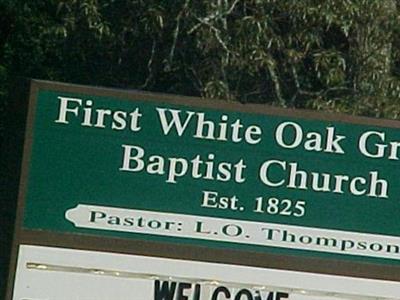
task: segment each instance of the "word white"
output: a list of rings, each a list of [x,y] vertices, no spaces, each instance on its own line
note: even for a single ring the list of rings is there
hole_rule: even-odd
[[[212,120],[205,120],[205,113],[201,112],[185,111],[186,115],[183,115],[180,110],[160,108],[157,108],[158,113],[164,135],[168,135],[173,127],[178,135],[178,136],[182,136],[189,126],[191,120],[195,119],[195,129],[192,133],[194,138],[198,139],[202,139],[222,141],[226,141],[230,140],[235,143],[239,143],[244,139],[245,142],[249,144],[256,144],[260,142],[262,132],[260,126],[252,125],[245,128],[240,119],[237,119],[228,126],[228,115],[222,115],[220,120],[217,124]]]

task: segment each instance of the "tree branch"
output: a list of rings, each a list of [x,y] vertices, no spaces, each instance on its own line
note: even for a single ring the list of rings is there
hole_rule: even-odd
[[[168,65],[167,67],[169,71],[170,67],[172,64],[175,51],[179,33],[180,29],[180,24],[182,17],[184,13],[187,9],[190,2],[190,0],[186,0],[182,8],[179,12],[176,18],[176,25],[173,34],[173,41],[170,50],[168,58]]]

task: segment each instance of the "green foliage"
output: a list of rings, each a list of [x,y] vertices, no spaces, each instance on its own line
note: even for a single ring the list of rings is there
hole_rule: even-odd
[[[328,0],[215,0],[205,1],[183,0],[172,1],[140,0],[0,0],[1,15],[0,20],[0,97],[6,102],[9,87],[15,79],[21,76],[78,83],[140,89],[224,99],[245,102],[267,103],[280,106],[319,109],[398,119],[400,112],[398,102],[400,95],[399,71],[400,55],[400,26],[396,0]]]
[[[0,146],[3,137],[5,108],[13,100],[14,90],[21,78],[32,78],[199,96],[248,103],[265,103],[287,107],[305,108],[398,119],[400,115],[400,17],[398,11],[399,0],[169,0],[0,0]]]

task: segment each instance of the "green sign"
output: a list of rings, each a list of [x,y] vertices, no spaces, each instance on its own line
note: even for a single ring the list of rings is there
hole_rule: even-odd
[[[398,263],[400,259],[400,186],[399,182],[400,133],[395,122],[274,109],[264,106],[232,104],[141,93],[100,92],[96,89],[81,91],[39,88],[33,97],[31,105],[32,120],[28,135],[32,140],[29,158],[23,227],[27,229],[164,241],[216,247],[222,247],[263,252]]]

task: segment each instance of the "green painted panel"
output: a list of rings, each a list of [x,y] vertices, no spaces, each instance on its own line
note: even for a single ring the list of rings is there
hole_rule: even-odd
[[[399,150],[400,133],[398,129],[310,119],[269,115],[267,110],[258,114],[206,108],[188,106],[172,104],[143,96],[142,101],[44,90],[39,90],[36,101],[35,117],[32,130],[33,138],[25,203],[24,228],[139,239],[144,238],[219,247],[359,260],[398,263],[400,242],[400,216]],[[151,212],[170,213],[187,216],[206,217],[217,227],[221,218],[228,220],[232,226],[225,232],[200,233],[204,228],[192,228],[198,235],[180,237],[178,231],[174,234],[127,232],[119,229],[129,226],[115,216],[87,215],[86,222],[101,223],[112,228],[105,230],[76,225],[64,215],[79,205],[106,207]],[[242,228],[241,221],[263,223],[257,237],[265,239],[266,244],[255,243],[250,236],[246,242],[238,242],[241,234],[251,236],[251,232],[236,232]],[[171,121],[174,114],[184,128],[179,132]],[[283,228],[269,231],[268,223]],[[219,240],[219,236],[229,237],[231,241]],[[331,232],[336,240],[327,240]],[[313,233],[310,228],[322,229]]]

